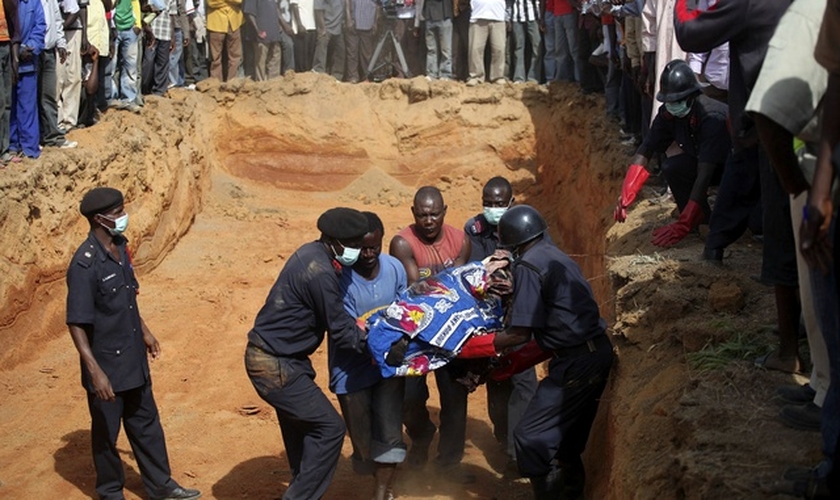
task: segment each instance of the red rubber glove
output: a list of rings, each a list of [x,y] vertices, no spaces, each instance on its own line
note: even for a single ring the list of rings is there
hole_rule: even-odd
[[[495,333],[489,333],[491,334],[478,335],[474,335],[470,337],[467,342],[463,344],[461,349],[457,355],[458,358],[480,358],[493,357],[497,355],[494,345]]]
[[[624,222],[627,217],[627,209],[635,199],[645,182],[649,178],[649,173],[642,165],[636,164],[632,164],[628,169],[622,187],[622,192],[614,212],[614,220],[618,222]]]
[[[499,381],[503,381],[545,360],[550,359],[554,354],[550,351],[544,351],[533,339],[519,349],[511,352],[501,358],[501,365],[492,371],[489,376],[492,380]]]
[[[705,220],[705,215],[699,205],[694,200],[689,200],[685,208],[681,213],[677,222],[664,226],[653,231],[652,242],[656,246],[667,247],[674,245],[682,240],[692,229],[696,227]]]

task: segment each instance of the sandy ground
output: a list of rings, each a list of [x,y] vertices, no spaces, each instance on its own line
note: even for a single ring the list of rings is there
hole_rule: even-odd
[[[440,186],[449,206],[446,222],[458,226],[480,209],[480,186],[493,175],[505,175],[513,182],[518,201],[534,204],[546,214],[553,238],[582,264],[609,324],[619,358],[588,446],[589,498],[786,498],[778,479],[787,465],[811,465],[820,459],[818,435],[784,428],[776,419],[775,386],[803,379],[753,368],[751,359],[734,360],[704,373],[686,362],[686,355],[743,334],[766,351],[775,342],[772,291],[750,279],[759,270],[761,245],[747,236],[731,248],[723,268],[698,262],[703,232],[664,252],[648,243],[651,229],[670,221],[673,204],[648,188],[626,224],[612,227],[610,215],[629,152],[615,143],[616,127],[600,117],[602,101],[569,87],[490,86],[467,89],[456,83],[409,81],[350,86],[306,74],[261,85],[240,81],[225,85],[206,83],[197,93],[175,92],[169,100],[150,99],[140,116],[109,111],[99,126],[70,135],[82,145],[77,152],[46,151],[42,159],[0,172],[0,336],[5,346],[0,359],[0,498],[86,498],[95,494],[85,395],[80,385],[78,358],[63,324],[66,264],[87,231],[75,210],[82,193],[91,186],[109,183],[126,191],[131,219],[129,234],[138,260],[141,312],[163,346],[163,357],[152,364],[154,385],[175,479],[211,498],[279,498],[290,478],[275,415],[257,396],[246,377],[242,359],[247,331],[286,258],[301,244],[316,238],[315,220],[324,209],[341,204],[378,212],[385,224],[387,239],[411,221],[409,206],[414,190],[425,183]],[[530,486],[507,470],[505,453],[492,436],[483,388],[470,396],[465,465],[479,480],[467,487],[444,482],[432,472],[401,469],[396,494],[405,499],[530,499]],[[373,480],[352,474],[348,439],[327,499],[368,499]],[[128,441],[119,440],[127,472],[126,498],[145,497]],[[326,387],[326,344],[313,356],[319,383]],[[438,401],[435,393],[429,402],[436,420]]]

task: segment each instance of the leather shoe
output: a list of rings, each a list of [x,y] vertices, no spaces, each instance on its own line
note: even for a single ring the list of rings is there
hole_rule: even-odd
[[[156,500],[193,500],[197,499],[201,497],[201,491],[194,489],[189,489],[178,486],[170,492],[164,497]]]
[[[779,417],[783,424],[794,429],[819,432],[821,429],[821,408],[816,405],[812,401],[802,405],[785,405],[779,413]]]
[[[776,393],[776,397],[781,401],[787,404],[798,405],[805,404],[809,402],[813,402],[816,392],[808,383],[798,386],[782,386],[777,388]]]

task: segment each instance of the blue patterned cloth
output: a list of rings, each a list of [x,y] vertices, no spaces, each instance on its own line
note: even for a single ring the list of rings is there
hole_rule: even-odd
[[[368,318],[368,346],[383,377],[406,376],[419,376],[443,366],[455,357],[464,343],[471,335],[501,330],[503,326],[503,303],[497,296],[488,294],[488,275],[482,262],[472,262],[465,265],[444,271],[432,277],[421,280],[399,294],[398,298],[387,307],[376,312]],[[410,339],[402,366],[393,367],[385,363],[385,357],[392,345],[405,337]]]

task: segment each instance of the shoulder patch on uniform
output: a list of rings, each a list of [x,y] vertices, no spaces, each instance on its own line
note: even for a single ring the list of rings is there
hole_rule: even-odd
[[[467,228],[469,233],[473,235],[478,235],[482,233],[485,228],[483,222],[483,217],[473,217],[467,224]]]
[[[75,262],[82,267],[86,268],[90,267],[93,262],[94,258],[96,254],[94,247],[90,244],[89,248],[82,248],[78,250],[74,257]]]

